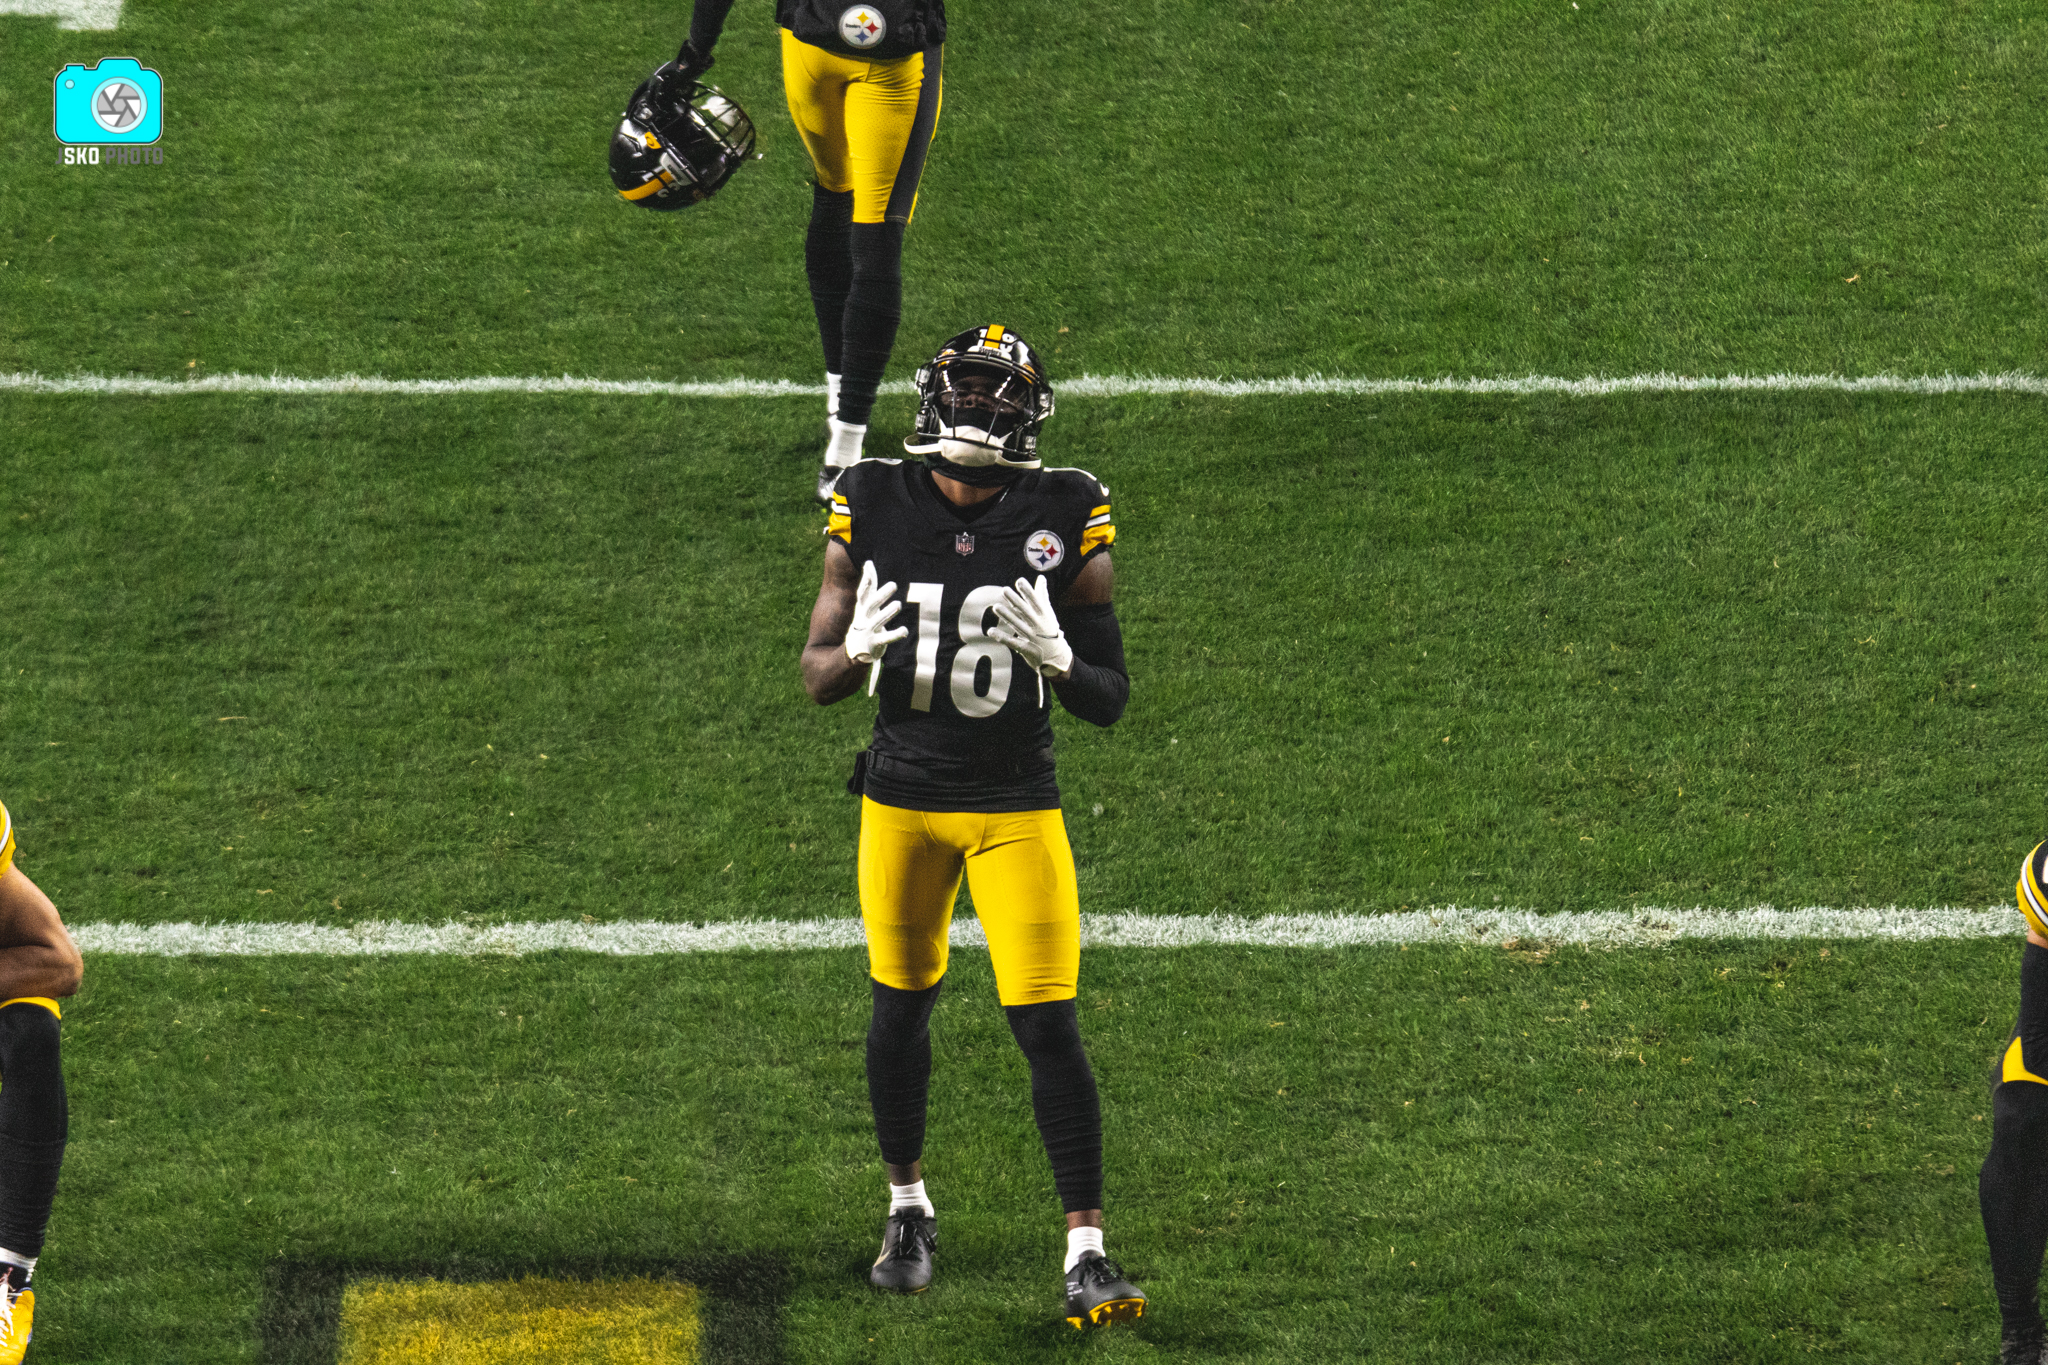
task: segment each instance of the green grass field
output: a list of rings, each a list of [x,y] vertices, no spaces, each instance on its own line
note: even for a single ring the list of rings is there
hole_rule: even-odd
[[[962,952],[940,1018],[930,1171],[943,1225],[940,1285],[915,1301],[878,1300],[863,1283],[883,1206],[860,1076],[866,993],[858,954],[351,960],[94,958],[66,1025],[74,1123],[31,1361],[329,1360],[309,1305],[340,1266],[674,1271],[709,1286],[708,1360],[1986,1361],[1997,1337],[1973,1178],[1989,1136],[1983,1068],[2012,1018],[2012,942],[1679,944],[1664,950],[1090,950],[1080,1001],[1108,1112],[1110,1244],[1156,1299],[1143,1323],[1084,1340],[1058,1322],[1056,1206],[983,956]],[[1115,489],[1132,706],[1113,731],[1058,721],[1065,804],[1087,910],[1253,914],[1479,907],[1997,905],[2044,824],[2037,398],[1808,395],[1063,399],[1047,458],[1094,469]],[[855,808],[841,787],[872,713],[805,702],[795,669],[822,544],[810,496],[819,402],[548,397],[53,397],[1,392],[1,784],[30,872],[74,922],[694,920],[852,915]],[[910,240],[898,377],[958,327],[998,315],[1044,346],[1062,377],[1999,371],[2040,367],[2048,213],[2038,5],[1166,5],[993,6],[955,0],[946,107]],[[818,379],[800,258],[807,166],[782,108],[765,5],[738,7],[714,74],[754,112],[767,154],[707,207],[660,219],[610,196],[601,149],[623,95],[681,36],[684,10],[525,4],[128,4],[113,35],[0,15],[0,372]],[[134,54],[166,77],[163,167],[56,166],[47,82],[64,62]],[[912,411],[898,396],[878,405],[869,451],[890,454]]]
[[[865,995],[855,954],[740,955],[671,962],[580,957],[368,963],[99,960],[70,1031],[75,1140],[49,1264],[53,1360],[249,1359],[265,1266],[288,1260],[610,1262],[749,1254],[786,1303],[776,1344],[795,1360],[1569,1360],[1982,1359],[1996,1339],[1973,1187],[1989,1121],[1982,1068],[2010,1019],[2010,961],[1978,946],[1808,945],[1528,956],[1446,949],[1305,954],[1222,950],[1091,953],[1080,1005],[1105,1094],[1112,1242],[1159,1301],[1155,1317],[1085,1341],[1058,1319],[1058,1212],[1031,1122],[1024,1069],[996,1007],[985,960],[963,954],[939,1013],[928,1181],[941,1206],[941,1282],[917,1300],[878,1299],[863,1281],[880,1225],[861,1066]]]

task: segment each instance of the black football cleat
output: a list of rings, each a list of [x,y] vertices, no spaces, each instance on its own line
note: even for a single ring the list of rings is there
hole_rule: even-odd
[[[1127,1281],[1119,1265],[1099,1253],[1086,1252],[1066,1276],[1067,1298],[1067,1321],[1077,1329],[1137,1319],[1144,1314],[1146,1298],[1142,1291]]]
[[[816,498],[821,504],[830,505],[835,487],[843,468],[829,464],[822,464],[817,477]]]
[[[882,1249],[870,1272],[870,1280],[876,1287],[898,1293],[918,1293],[926,1289],[932,1280],[936,1239],[935,1217],[913,1208],[893,1211],[886,1222]]]

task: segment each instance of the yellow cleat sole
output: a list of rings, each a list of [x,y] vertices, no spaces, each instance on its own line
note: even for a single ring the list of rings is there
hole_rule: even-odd
[[[1069,1316],[1066,1320],[1077,1330],[1085,1330],[1090,1324],[1101,1326],[1113,1323],[1136,1320],[1143,1316],[1146,1303],[1145,1299],[1120,1299],[1098,1305],[1085,1317]]]

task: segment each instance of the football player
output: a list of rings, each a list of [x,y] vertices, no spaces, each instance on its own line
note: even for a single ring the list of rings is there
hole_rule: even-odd
[[[946,26],[943,0],[882,0],[870,5],[838,0],[776,0],[785,90],[789,109],[815,168],[814,197],[806,243],[806,268],[826,366],[828,438],[816,495],[825,502],[839,471],[860,459],[869,417],[901,317],[903,241],[940,110],[942,49]],[[657,78],[692,82],[712,65],[712,51],[734,0],[695,0],[689,38]]]
[[[82,977],[82,959],[50,900],[14,863],[16,844],[11,815],[0,805],[0,1277],[0,1365],[20,1365],[31,1334],[34,1303],[30,1280],[44,1241],[68,1134],[68,1111],[59,1053],[59,999],[76,993]]]
[[[1979,1180],[1980,1202],[2002,1321],[2001,1365],[2048,1365],[2048,1336],[2039,1307],[2039,1281],[2048,1239],[2048,841],[2036,846],[2023,863],[2016,893],[2027,931],[2022,953],[2019,1012],[2014,1032],[1993,1072],[1993,1138]]]
[[[866,1052],[869,1093],[891,1196],[882,1249],[869,1277],[880,1288],[916,1293],[931,1281],[937,1229],[921,1166],[931,1059],[928,1024],[948,962],[948,926],[964,872],[989,948],[1000,1001],[1031,1070],[1033,1110],[1067,1218],[1067,1318],[1077,1327],[1141,1316],[1146,1298],[1103,1253],[1101,1117],[1096,1087],[1078,1027],[1079,908],[1073,859],[1059,807],[1049,715],[1054,698],[1071,714],[1105,727],[1120,718],[1130,690],[1112,597],[1113,524],[1108,490],[1085,470],[1042,468],[1036,442],[1054,399],[1034,351],[1004,325],[956,335],[918,375],[919,418],[905,449],[923,461],[868,459],[845,470],[831,496],[823,578],[801,663],[807,693],[822,705],[879,687],[879,716],[850,786],[863,797],[857,878],[871,969],[872,1012]]]

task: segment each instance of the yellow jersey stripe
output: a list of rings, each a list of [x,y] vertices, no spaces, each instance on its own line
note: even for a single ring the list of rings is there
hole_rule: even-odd
[[[836,512],[828,517],[825,534],[839,539],[850,547],[851,517]]]
[[[2026,1081],[2048,1084],[2048,1079],[2027,1070],[2020,1038],[2015,1035],[2004,1055],[2001,1071],[2001,1082]]]
[[[1084,557],[1098,547],[1106,547],[1113,544],[1116,534],[1114,525],[1103,525],[1090,528],[1084,534],[1077,552]]]
[[[0,1009],[17,1003],[35,1005],[46,1009],[61,1021],[62,1016],[57,1000],[45,997],[17,997],[0,1002]]]
[[[0,875],[4,875],[12,866],[15,850],[15,836],[10,812],[0,803]]]
[[[1092,517],[1109,514],[1111,508],[1110,504],[1107,503],[1090,509],[1089,516]]]

